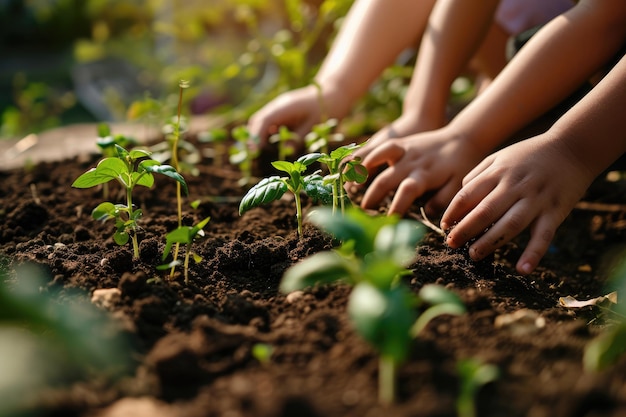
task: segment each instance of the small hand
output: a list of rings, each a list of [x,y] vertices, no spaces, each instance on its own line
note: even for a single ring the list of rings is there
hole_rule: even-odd
[[[447,239],[447,244],[456,249],[477,237],[468,249],[472,259],[478,260],[483,258],[530,226],[531,239],[516,265],[518,272],[525,274],[532,272],[546,252],[557,229],[593,180],[593,175],[568,151],[567,147],[539,136],[512,145],[488,157],[464,178],[463,187],[452,200],[441,221],[442,230],[450,230]]]
[[[389,141],[375,148],[364,158],[363,163],[370,173],[386,165],[388,166],[370,184],[361,204],[363,208],[373,208],[381,203],[384,198],[396,191],[389,210],[389,214],[404,214],[415,200],[429,191],[435,191],[434,195],[430,198],[425,208],[428,214],[434,214],[443,210],[461,186],[462,177],[483,157],[471,145],[468,141],[452,137],[445,128],[436,131],[423,133]]]

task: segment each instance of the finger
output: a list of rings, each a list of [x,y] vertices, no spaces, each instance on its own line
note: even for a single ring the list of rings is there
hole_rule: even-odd
[[[531,273],[538,265],[540,261],[547,251],[554,236],[559,223],[547,216],[538,219],[533,225],[531,229],[531,238],[520,258],[517,263],[516,268],[518,272],[525,275]]]
[[[498,185],[495,181],[473,181],[462,187],[453,197],[443,215],[441,220],[440,225],[443,230],[448,230],[456,224],[455,231],[448,236],[450,240],[449,245],[456,241],[457,236],[462,236],[463,232],[468,233],[464,228],[473,221],[478,221],[482,224],[488,221],[487,225],[494,221],[493,214],[487,218],[480,220],[483,217],[488,216],[491,209],[489,203],[485,201],[488,196],[495,191]],[[471,220],[465,221],[465,217],[472,213],[474,217],[478,216],[478,220]],[[459,246],[465,243],[466,239],[461,243],[462,238],[459,242]]]
[[[413,174],[402,181],[400,184],[389,208],[388,214],[398,214],[402,215],[406,213],[416,199],[423,195],[426,190],[426,186],[423,177],[418,174]]]
[[[362,208],[371,209],[379,206],[381,201],[399,186],[400,182],[406,177],[399,173],[395,166],[389,166],[375,178],[367,189],[365,193],[361,204]]]
[[[482,259],[512,239],[528,227],[538,214],[536,209],[531,205],[528,199],[521,199],[516,202],[475,242],[470,246],[469,253],[471,258],[475,260]]]
[[[386,164],[390,166],[394,165],[399,160],[404,156],[404,149],[393,142],[389,142],[382,144],[374,149],[367,155],[363,158],[362,164],[367,168],[368,172],[373,172],[375,168],[381,165]]]

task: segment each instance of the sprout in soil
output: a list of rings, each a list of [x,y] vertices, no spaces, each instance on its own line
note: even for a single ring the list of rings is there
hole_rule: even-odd
[[[246,126],[236,126],[231,132],[232,136],[236,143],[230,147],[230,163],[238,166],[242,173],[242,177],[239,182],[242,186],[250,184],[252,180],[252,172],[254,160],[259,156],[260,152],[257,147],[250,146],[252,142],[258,142],[258,138],[253,137]]]
[[[288,177],[271,176],[263,179],[249,190],[240,202],[239,213],[241,215],[252,208],[280,199],[289,190],[295,198],[298,237],[302,237],[303,233],[302,228],[302,207],[300,194],[303,192],[314,199],[329,202],[332,194],[330,187],[324,185],[322,176],[317,173],[306,176],[302,175],[310,165],[317,161],[322,155],[318,153],[313,153],[302,156],[293,162],[283,161],[275,161],[271,164],[277,169],[288,173]]]
[[[412,272],[406,267],[412,263],[416,252],[415,247],[424,233],[416,221],[400,220],[394,216],[371,216],[354,206],[346,211],[344,215],[333,214],[329,208],[319,208],[309,216],[311,221],[331,234],[342,243],[337,250],[321,252],[304,259],[287,270],[280,284],[281,291],[287,293],[315,285],[339,281],[354,286],[349,299],[348,312],[357,332],[379,353],[379,401],[385,405],[395,402],[396,367],[405,360],[409,352],[411,341],[424,326],[427,321],[440,314],[462,314],[465,310],[459,298],[442,287],[434,285],[425,285],[417,296],[402,282],[401,277]],[[416,308],[431,305],[418,316]]]
[[[346,202],[350,203],[344,188],[345,182],[355,182],[361,184],[367,180],[368,174],[367,170],[361,163],[361,158],[354,158],[346,160],[353,152],[361,146],[353,143],[351,144],[342,146],[330,152],[330,154],[324,154],[319,158],[319,162],[325,165],[328,169],[328,173],[324,178],[324,183],[330,184],[332,188],[332,203],[333,211],[340,207],[342,214],[345,210]]]
[[[173,245],[186,244],[186,251],[183,265],[184,273],[184,278],[185,284],[188,284],[188,279],[189,261],[192,256],[196,263],[202,262],[202,257],[196,253],[192,251],[192,245],[195,239],[205,235],[203,229],[211,219],[208,217],[193,226],[179,226],[179,227],[166,235],[166,245],[162,256],[162,260],[165,260],[171,251]],[[173,261],[167,264],[158,266],[157,269],[164,270],[170,268],[174,269],[181,262],[175,258]]]
[[[499,370],[495,365],[483,363],[476,359],[465,359],[457,362],[457,369],[460,380],[460,389],[456,404],[458,417],[476,417],[476,406],[475,402],[477,394],[481,387],[496,380],[499,376]]]
[[[139,259],[139,253],[137,237],[138,221],[142,215],[142,211],[134,207],[132,194],[135,186],[144,186],[150,188],[154,185],[154,173],[160,173],[175,180],[187,191],[187,186],[183,177],[170,165],[163,165],[159,162],[150,158],[150,153],[143,150],[133,150],[129,151],[118,145],[114,145],[116,150],[116,156],[104,158],[97,165],[81,175],[75,180],[72,186],[78,188],[88,188],[107,183],[116,179],[122,186],[126,192],[126,204],[114,204],[110,202],[104,202],[98,205],[92,212],[92,218],[104,221],[114,218],[116,230],[113,238],[118,245],[125,245],[131,237],[132,241],[134,258]]]
[[[204,155],[212,157],[213,165],[218,168],[222,166],[225,154],[226,154],[226,148],[225,144],[229,138],[227,130],[224,128],[215,128],[199,134],[198,140],[203,143],[211,143],[213,146],[212,152]]]
[[[137,141],[133,138],[128,137],[120,134],[112,135],[109,124],[103,123],[98,125],[97,129],[98,135],[96,142],[97,145],[100,149],[103,157],[112,157],[116,156],[116,150],[115,145],[118,145],[126,149],[131,146],[137,145]],[[103,197],[106,201],[109,197],[109,191],[108,182],[103,185]]]
[[[269,137],[269,142],[271,143],[278,144],[278,160],[285,160],[295,152],[295,148],[289,146],[289,142],[298,139],[298,135],[294,132],[290,131],[286,126],[280,126],[278,133],[274,134]]]

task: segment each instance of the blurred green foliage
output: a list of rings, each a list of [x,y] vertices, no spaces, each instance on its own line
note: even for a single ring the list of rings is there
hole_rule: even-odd
[[[66,58],[59,63],[68,73],[77,65],[113,58],[126,62],[137,69],[133,82],[143,90],[139,96],[128,99],[124,86],[108,88],[101,95],[115,117],[130,119],[136,116],[137,102],[155,100],[161,103],[162,114],[172,114],[175,108],[178,79],[189,79],[191,87],[185,103],[191,113],[201,114],[209,112],[227,114],[227,123],[242,123],[256,110],[280,93],[309,83],[327,52],[342,19],[354,0],[213,0],[209,2],[198,0],[59,0],[33,0],[26,2],[14,1],[0,3],[0,34],[4,35],[0,49],[35,55],[51,48]],[[46,128],[55,123],[64,124],[69,101],[59,103],[58,97],[71,97],[53,87],[55,81],[38,72],[34,77],[27,70],[18,76],[31,82],[15,90],[12,99],[0,98],[0,110],[3,114],[2,136],[30,133]],[[389,120],[398,116],[408,73],[401,66],[389,70],[356,109],[361,115],[364,111],[379,109],[371,113],[375,119]],[[352,133],[377,129],[382,123],[361,117],[349,124]],[[18,104],[28,100],[31,90],[44,83],[54,94],[41,94],[36,107]],[[0,64],[0,87],[15,83],[14,73],[4,73]],[[67,93],[71,92],[71,81],[68,75],[63,81]]]

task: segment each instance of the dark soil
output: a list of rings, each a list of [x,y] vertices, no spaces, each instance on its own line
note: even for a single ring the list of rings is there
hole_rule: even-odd
[[[469,312],[461,317],[441,316],[433,321],[413,346],[409,361],[399,369],[398,404],[386,407],[377,404],[377,358],[371,348],[352,330],[345,310],[350,288],[338,285],[313,289],[298,297],[288,298],[277,290],[284,270],[307,255],[332,248],[332,239],[305,223],[304,239],[297,239],[293,202],[285,199],[238,216],[237,207],[244,190],[236,184],[240,174],[235,169],[200,166],[200,177],[186,176],[191,194],[187,200],[203,199],[203,204],[195,212],[185,203],[184,223],[189,225],[211,215],[206,237],[193,247],[205,259],[191,266],[188,286],[179,272],[171,282],[157,269],[165,242],[165,234],[176,226],[175,186],[165,177],[158,178],[156,188],[138,190],[134,202],[144,210],[140,240],[140,260],[133,260],[130,245],[119,247],[112,240],[113,224],[93,221],[89,213],[102,199],[102,189],[73,189],[69,184],[98,161],[96,156],[57,163],[42,163],[29,170],[0,173],[0,251],[6,271],[26,261],[40,264],[50,273],[46,290],[62,301],[67,292],[78,287],[87,301],[95,289],[118,288],[122,295],[106,308],[131,339],[134,364],[125,377],[104,383],[98,378],[79,380],[48,392],[25,409],[37,416],[318,416],[331,417],[398,416],[454,416],[458,389],[457,360],[473,357],[500,367],[500,379],[485,386],[478,395],[478,415],[515,417],[626,416],[626,359],[602,373],[586,373],[581,362],[585,345],[602,329],[592,307],[572,311],[559,305],[559,297],[570,295],[582,300],[605,294],[610,265],[623,257],[626,229],[625,184],[600,180],[562,226],[552,248],[536,272],[526,278],[515,273],[514,267],[525,237],[500,249],[493,257],[478,263],[470,262],[465,250],[446,249],[439,234],[429,232],[418,249],[413,275],[406,280],[416,292],[426,283],[438,283],[460,294]],[[520,335],[509,327],[496,327],[497,317],[527,309],[545,319],[545,326]],[[262,364],[252,355],[252,347],[261,342],[274,348],[269,363]]]

